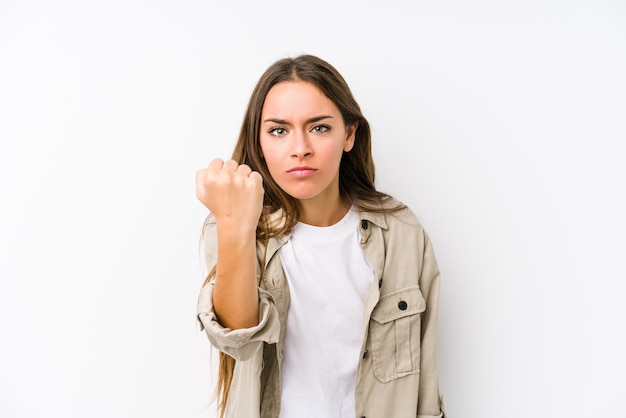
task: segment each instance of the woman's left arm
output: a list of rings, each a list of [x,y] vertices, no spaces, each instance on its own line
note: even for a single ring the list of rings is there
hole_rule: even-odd
[[[417,418],[445,418],[445,407],[439,391],[437,360],[438,318],[440,274],[431,241],[424,230],[424,249],[419,282],[420,288],[426,302],[426,310],[422,313],[421,326],[420,379]]]

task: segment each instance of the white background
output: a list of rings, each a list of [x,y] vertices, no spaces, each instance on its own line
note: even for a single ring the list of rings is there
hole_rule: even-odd
[[[328,60],[345,76],[373,129],[378,188],[408,203],[421,218],[434,243],[442,272],[440,335],[440,383],[452,418],[580,417],[626,417],[626,309],[624,144],[626,137],[626,3],[616,0],[437,1],[243,2],[115,0],[111,1],[0,1],[0,417],[192,418],[214,416],[214,406],[209,406],[217,358],[195,322],[195,304],[204,268],[198,249],[200,228],[206,212],[194,195],[194,172],[213,158],[230,156],[247,100],[258,77],[275,59],[309,52]]]

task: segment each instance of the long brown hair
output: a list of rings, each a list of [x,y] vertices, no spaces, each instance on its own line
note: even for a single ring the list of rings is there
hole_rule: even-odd
[[[245,164],[262,175],[265,192],[263,213],[257,227],[257,240],[264,242],[291,229],[299,220],[299,210],[297,200],[285,193],[272,178],[262,157],[259,139],[262,110],[266,96],[273,86],[283,81],[303,81],[315,84],[338,108],[346,126],[356,126],[354,146],[349,152],[344,152],[341,159],[339,173],[339,191],[341,196],[356,205],[359,209],[380,212],[393,212],[405,206],[398,203],[383,205],[393,200],[390,196],[375,190],[375,171],[371,148],[371,134],[369,125],[353,96],[345,80],[335,68],[320,58],[310,55],[301,55],[294,58],[284,58],[271,65],[260,78],[251,96],[246,110],[238,140],[231,158],[241,164]],[[218,406],[223,417],[232,379],[235,361],[232,357],[220,352],[220,360],[217,385]],[[282,222],[269,224],[268,215],[282,209]],[[215,266],[209,274],[205,283],[209,281],[215,272]],[[261,280],[265,272],[261,271]]]

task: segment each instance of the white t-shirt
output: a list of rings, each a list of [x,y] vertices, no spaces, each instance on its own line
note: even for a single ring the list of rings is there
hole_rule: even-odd
[[[356,373],[362,342],[364,299],[373,279],[373,271],[366,259],[360,244],[359,224],[360,220],[357,210],[353,207],[340,222],[328,227],[317,227],[301,223],[296,225],[288,242],[281,247],[279,254],[288,282],[291,302],[288,310],[281,375],[281,407],[280,418],[341,418],[354,416],[355,406],[354,398]]]

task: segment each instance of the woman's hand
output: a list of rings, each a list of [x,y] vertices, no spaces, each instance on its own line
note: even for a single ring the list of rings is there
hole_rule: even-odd
[[[211,212],[214,216],[217,224],[226,224],[241,227],[240,231],[246,231],[255,230],[262,211],[264,191],[262,177],[258,172],[253,171],[245,164],[239,164],[233,160],[224,161],[218,158],[213,160],[206,168],[196,171],[196,194],[198,198]]]

